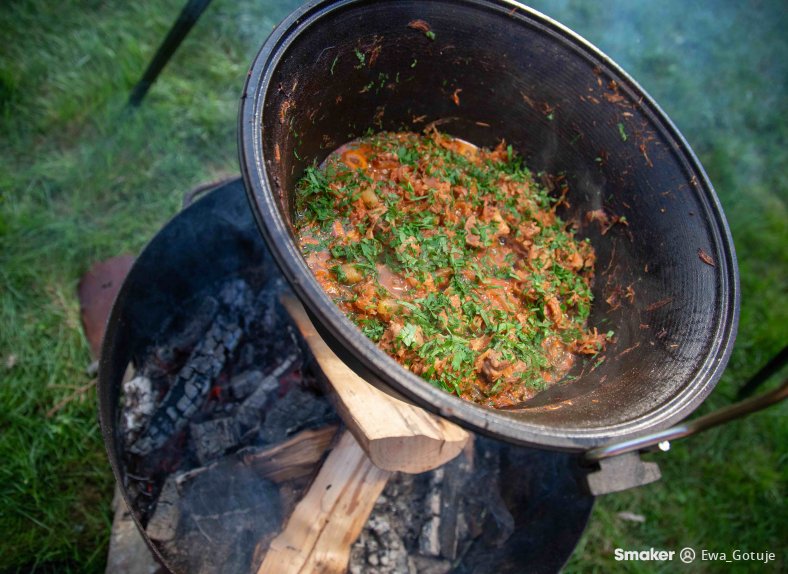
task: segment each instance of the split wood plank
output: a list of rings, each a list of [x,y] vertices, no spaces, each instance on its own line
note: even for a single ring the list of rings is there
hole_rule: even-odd
[[[434,469],[453,459],[461,452],[468,440],[469,434],[457,425],[380,391],[361,378],[338,358],[316,331],[301,303],[293,295],[285,294],[279,298],[306,341],[331,388],[330,396],[340,416],[374,464],[384,470],[419,473]]]
[[[338,424],[301,431],[289,439],[263,450],[253,447],[247,447],[230,456],[240,460],[245,465],[255,470],[261,477],[278,484],[312,475],[316,466],[327,450],[337,432]],[[182,473],[175,479],[179,488],[192,479],[224,462],[223,460]]]
[[[369,516],[375,503],[392,473],[373,464],[351,433],[344,431],[337,444],[327,457],[312,484],[289,518],[283,531],[272,540],[258,574],[340,574],[347,570],[351,547],[360,534]]]
[[[288,440],[263,451],[257,452],[239,452],[244,464],[251,467],[263,477],[276,483],[281,483],[286,481],[304,477],[313,473],[316,465],[329,447],[337,431],[337,425],[330,425],[319,429],[302,431]]]

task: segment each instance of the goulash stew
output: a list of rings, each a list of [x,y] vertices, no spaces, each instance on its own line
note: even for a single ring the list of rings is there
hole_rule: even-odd
[[[493,150],[481,149],[432,129],[423,134],[383,132],[355,140],[332,153],[321,166],[309,167],[296,189],[296,223],[299,245],[312,272],[330,297],[365,334],[405,368],[437,386],[470,401],[497,408],[518,404],[565,376],[579,355],[595,355],[611,335],[586,327],[592,300],[590,285],[594,275],[595,252],[587,240],[576,239],[570,226],[555,214],[567,191],[558,180],[561,193],[551,195],[504,142]]]

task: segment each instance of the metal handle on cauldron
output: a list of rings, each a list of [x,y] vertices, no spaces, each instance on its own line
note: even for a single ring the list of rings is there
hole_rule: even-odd
[[[766,408],[783,400],[788,397],[788,378],[779,387],[761,395],[728,406],[706,415],[661,431],[626,441],[592,449],[586,452],[584,457],[587,462],[597,462],[615,456],[635,451],[642,452],[652,450],[656,447],[664,451],[669,450],[669,441],[687,437]]]
[[[657,449],[667,451],[670,447],[670,441],[694,435],[706,430],[769,407],[788,398],[788,378],[777,388],[758,396],[738,402],[701,417],[652,434],[592,449],[586,452],[583,458],[585,462],[598,465],[599,469],[586,475],[586,483],[592,495],[606,494],[646,484],[660,479],[660,472],[656,463],[640,461],[639,453]],[[772,361],[752,378],[765,380],[761,372],[771,368],[770,375],[777,371]],[[781,363],[785,363],[785,353],[781,353],[777,358],[782,358]]]

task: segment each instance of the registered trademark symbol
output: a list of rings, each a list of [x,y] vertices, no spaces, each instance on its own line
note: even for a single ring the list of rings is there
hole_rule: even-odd
[[[690,563],[694,561],[696,555],[694,550],[690,547],[686,547],[681,550],[680,555],[680,559],[685,563]]]

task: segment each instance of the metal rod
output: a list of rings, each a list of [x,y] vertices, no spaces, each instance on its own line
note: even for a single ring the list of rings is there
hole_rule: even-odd
[[[138,107],[142,101],[155,80],[206,8],[212,0],[188,0],[183,9],[154,56],[142,77],[133,89],[128,101],[128,107]]]
[[[622,454],[635,451],[646,451],[660,446],[661,443],[686,437],[763,409],[784,400],[788,395],[788,379],[785,379],[779,387],[755,397],[734,404],[688,422],[682,423],[671,428],[641,437],[589,450],[584,457],[586,461],[595,462]]]
[[[741,400],[748,397],[763,383],[776,373],[788,363],[788,346],[786,346],[752,377],[740,388],[737,394],[737,400]]]

